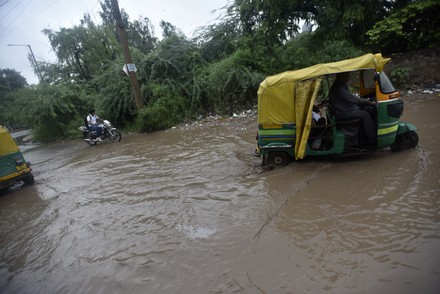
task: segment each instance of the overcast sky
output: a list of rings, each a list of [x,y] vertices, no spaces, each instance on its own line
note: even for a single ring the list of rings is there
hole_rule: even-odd
[[[46,28],[57,30],[62,27],[69,28],[79,24],[85,13],[89,13],[94,21],[98,23],[100,21],[99,12],[101,8],[98,0],[0,0],[0,69],[10,68],[17,70],[25,77],[29,84],[34,84],[39,81],[32,69],[30,62],[27,57],[29,52],[28,46],[7,46],[11,44],[30,45],[37,61],[56,62],[47,37],[40,32]],[[160,36],[161,32],[159,22],[165,20],[182,30],[190,38],[194,30],[202,26],[214,23],[216,18],[223,12],[222,8],[227,4],[229,0],[119,0],[119,7],[127,12],[131,21],[143,17],[148,17],[154,26],[156,35]]]

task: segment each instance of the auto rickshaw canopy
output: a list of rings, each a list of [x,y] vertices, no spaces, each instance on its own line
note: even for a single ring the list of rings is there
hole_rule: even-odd
[[[312,117],[312,108],[319,90],[321,82],[323,76],[337,73],[373,69],[377,72],[381,72],[384,66],[391,58],[383,58],[381,54],[373,54],[369,53],[362,56],[341,61],[328,63],[319,64],[298,70],[288,71],[275,75],[267,77],[260,85],[258,91],[258,123],[262,125],[270,125],[295,124],[296,128],[295,159],[304,158],[307,140],[310,132]]]
[[[9,154],[14,153],[19,151],[19,149],[17,145],[9,133],[4,127],[0,126],[0,156]]]

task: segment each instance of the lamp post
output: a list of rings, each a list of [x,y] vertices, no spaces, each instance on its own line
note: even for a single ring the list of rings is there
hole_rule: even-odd
[[[6,46],[21,46],[28,47],[29,50],[32,57],[33,62],[37,72],[37,75],[41,83],[42,79],[41,72],[38,65],[36,60],[34,54],[30,45],[20,44],[9,44]]]

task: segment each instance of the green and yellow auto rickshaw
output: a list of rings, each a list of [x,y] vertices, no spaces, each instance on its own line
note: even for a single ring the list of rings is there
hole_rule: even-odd
[[[15,142],[9,133],[4,127],[0,126],[0,190],[8,188],[13,185],[19,181],[22,181],[26,184],[34,184],[34,177],[30,170],[32,170],[29,163],[25,161],[25,160],[20,150]]]
[[[272,76],[267,77],[260,85],[258,92],[258,129],[256,155],[263,157],[263,164],[276,165],[286,165],[293,159],[298,160],[308,156],[336,155],[340,156],[372,153],[378,149],[389,148],[393,150],[400,150],[417,147],[418,141],[417,128],[412,124],[399,120],[403,112],[403,102],[400,97],[400,93],[396,91],[383,69],[389,58],[383,58],[381,54],[367,54],[359,57],[336,62],[315,65],[307,68],[285,72]],[[330,86],[336,74],[350,72],[353,82],[354,76],[359,78],[355,91],[360,97],[374,102],[373,118],[375,122],[377,136],[373,150],[364,148],[365,136],[362,130],[361,120],[357,119],[345,120],[336,120],[332,110],[331,102],[328,97]],[[318,107],[325,124],[314,125],[312,121],[312,111]]]

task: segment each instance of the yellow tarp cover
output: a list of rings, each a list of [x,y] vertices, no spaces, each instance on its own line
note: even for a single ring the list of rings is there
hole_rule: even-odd
[[[15,142],[7,130],[1,126],[0,127],[0,156],[17,152],[19,151],[19,149]]]
[[[272,76],[267,77],[259,86],[258,95],[258,123],[263,125],[296,123],[297,137],[295,148],[295,155],[296,159],[304,157],[305,153],[307,139],[310,132],[312,116],[311,115],[312,107],[319,89],[322,76],[342,72],[356,71],[366,69],[375,69],[380,72],[389,58],[383,58],[381,54],[367,54],[358,57],[341,61],[315,65],[307,68],[285,72]]]

